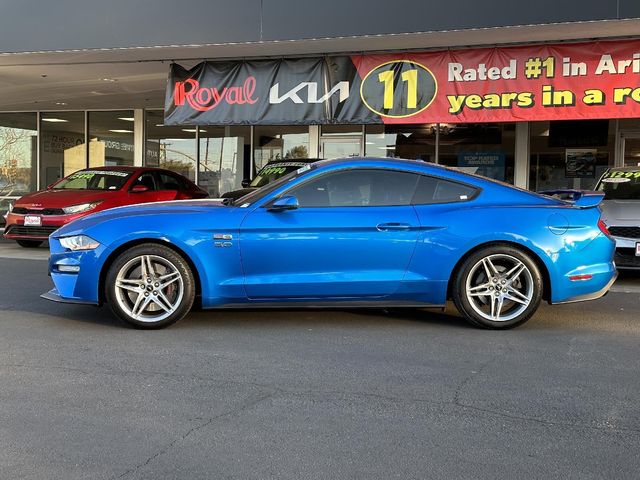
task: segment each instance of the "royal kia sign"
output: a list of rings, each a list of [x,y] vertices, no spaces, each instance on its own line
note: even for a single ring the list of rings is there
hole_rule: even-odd
[[[442,123],[614,118],[640,117],[640,40],[591,43],[528,46],[393,54],[243,61],[203,62],[188,71],[176,64],[171,65],[165,104],[165,123],[169,125],[210,125],[309,124]]]

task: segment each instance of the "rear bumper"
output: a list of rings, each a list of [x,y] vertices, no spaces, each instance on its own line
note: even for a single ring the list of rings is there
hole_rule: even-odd
[[[600,298],[607,294],[609,290],[614,283],[618,276],[617,270],[606,284],[606,285],[599,290],[596,291],[575,296],[562,301],[554,302],[552,304],[562,304],[579,302],[599,299]]]
[[[605,294],[617,278],[617,271],[614,259],[615,243],[611,238],[600,233],[581,248],[575,248],[569,241],[565,252],[557,257],[553,267],[551,300],[551,304],[569,303],[597,299]]]

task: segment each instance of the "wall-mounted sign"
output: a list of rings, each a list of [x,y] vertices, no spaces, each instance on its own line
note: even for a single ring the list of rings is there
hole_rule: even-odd
[[[477,174],[504,181],[505,177],[505,154],[502,152],[460,152],[458,155],[458,168],[469,173]]]
[[[188,70],[175,64],[171,65],[165,102],[165,124],[214,124],[229,125],[238,124],[423,123],[500,122],[507,121],[632,118],[640,116],[640,40],[459,50],[433,52],[266,60],[203,62]]]
[[[565,178],[595,178],[595,170],[597,158],[597,149],[566,149]]]

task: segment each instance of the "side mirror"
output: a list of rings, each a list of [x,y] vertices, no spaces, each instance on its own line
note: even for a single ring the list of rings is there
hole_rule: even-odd
[[[294,210],[300,207],[299,206],[298,199],[294,196],[288,195],[277,199],[268,207],[268,211],[275,212],[279,212],[287,210]]]
[[[149,189],[147,186],[140,184],[133,186],[130,191],[132,193],[143,193],[149,191]]]
[[[251,182],[251,180],[249,179],[243,179],[241,182],[241,186],[244,188],[246,188],[250,186]]]

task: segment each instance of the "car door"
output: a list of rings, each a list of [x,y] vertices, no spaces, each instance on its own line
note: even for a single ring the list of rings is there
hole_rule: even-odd
[[[401,290],[410,295],[419,294],[422,301],[426,303],[441,304],[446,295],[452,268],[461,256],[468,241],[467,235],[460,236],[459,230],[451,228],[453,222],[460,222],[461,217],[470,235],[473,229],[473,214],[471,209],[462,217],[460,215],[452,216],[452,210],[459,210],[459,203],[468,203],[479,194],[479,188],[447,179],[428,175],[421,175],[413,200],[414,206],[422,229],[416,245],[416,250],[409,265]]]
[[[157,181],[153,172],[151,170],[138,174],[131,184],[128,193],[128,203],[133,204],[153,202],[164,200],[170,200],[170,198],[158,198],[158,188]],[[134,190],[134,187],[138,187],[143,186],[147,188],[145,191],[138,191]]]
[[[189,199],[191,197],[186,190],[184,182],[176,176],[163,172],[156,172],[155,172],[158,188],[158,192],[168,196],[172,200]]]
[[[316,298],[349,299],[364,299],[388,296],[394,293],[402,280],[413,253],[419,230],[419,221],[411,202],[418,178],[416,174],[385,169],[347,169],[318,175],[290,189],[279,196],[294,195],[298,200],[298,209],[272,212],[268,207],[271,202],[249,213],[241,225],[240,240],[246,293],[250,299],[283,298],[312,299]]]

